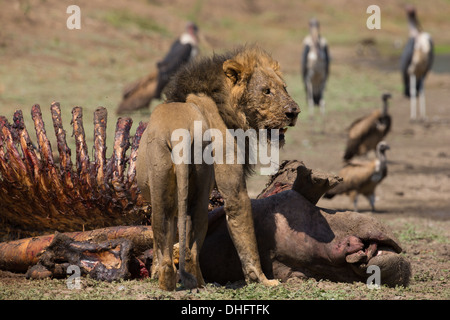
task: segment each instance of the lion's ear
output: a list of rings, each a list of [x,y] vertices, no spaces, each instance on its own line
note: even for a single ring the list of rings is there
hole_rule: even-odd
[[[226,60],[223,64],[223,68],[225,75],[233,82],[231,83],[235,84],[242,79],[243,66],[242,65],[234,60]]]

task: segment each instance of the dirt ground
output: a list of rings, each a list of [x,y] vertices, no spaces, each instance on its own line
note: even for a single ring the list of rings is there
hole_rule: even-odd
[[[89,111],[104,104],[111,110],[117,106],[123,86],[146,73],[141,70],[151,70],[156,60],[167,50],[173,38],[182,28],[184,19],[194,18],[203,24],[208,45],[202,45],[203,53],[245,42],[257,42],[268,48],[280,62],[288,83],[288,89],[303,109],[296,127],[288,129],[285,145],[279,159],[301,159],[309,168],[337,174],[341,167],[346,138],[345,129],[355,119],[381,106],[381,94],[387,90],[393,94],[389,110],[393,120],[392,130],[386,138],[391,148],[388,152],[388,176],[376,191],[376,213],[371,213],[368,201],[360,196],[359,207],[361,212],[374,216],[391,227],[403,246],[405,255],[412,263],[412,280],[408,290],[384,290],[372,296],[355,284],[339,284],[327,282],[288,283],[283,288],[300,291],[305,285],[313,292],[344,292],[336,298],[347,299],[450,299],[450,69],[450,36],[440,30],[450,27],[447,14],[450,8],[447,2],[440,2],[448,10],[440,10],[431,6],[423,9],[426,25],[439,45],[439,62],[426,80],[427,118],[413,123],[409,118],[409,101],[402,96],[398,60],[400,50],[395,43],[407,35],[401,1],[378,1],[384,12],[392,12],[391,20],[384,17],[382,35],[368,54],[358,52],[360,40],[374,35],[365,29],[356,29],[353,24],[366,23],[365,5],[358,1],[338,1],[321,6],[315,1],[305,1],[299,9],[296,1],[280,1],[275,9],[272,1],[256,1],[230,2],[224,10],[223,1],[196,1],[194,6],[190,1],[135,1],[124,6],[122,1],[79,1],[85,18],[81,35],[54,27],[66,22],[65,4],[55,1],[29,1],[0,3],[0,53],[8,62],[0,65],[0,115],[10,117],[17,106],[28,111],[33,103],[50,104],[59,91],[62,105],[84,105]],[[306,31],[306,20],[314,12],[323,23],[323,34],[328,33],[332,57],[331,77],[326,92],[327,113],[322,117],[317,111],[314,117],[308,114],[299,72],[300,68],[301,40]],[[31,284],[21,275],[0,271],[0,299],[7,299],[15,289],[32,292],[43,299],[55,297],[38,293],[45,290],[42,285]],[[337,196],[331,200],[321,199],[317,205],[326,208],[352,210],[354,206],[346,196]],[[249,193],[254,198],[263,188],[268,177],[256,176],[249,180]],[[148,19],[165,28],[159,29],[152,25],[123,22],[130,17]],[[181,294],[162,296],[159,292],[157,298],[178,299],[197,298]],[[149,112],[138,112],[131,115],[136,122],[147,119]],[[131,283],[124,292],[139,290],[140,283]],[[155,299],[152,295],[138,295],[135,299]],[[87,294],[78,299],[103,298]],[[64,282],[53,288],[64,292]],[[31,295],[23,294],[22,299],[33,299]],[[312,299],[323,297],[305,295]],[[268,28],[261,32],[262,25]],[[118,291],[116,286],[109,291]]]
[[[411,123],[409,117],[409,101],[397,93],[390,102],[390,111],[393,121],[392,130],[385,139],[392,148],[387,151],[388,165],[388,176],[376,190],[376,213],[371,213],[369,203],[362,195],[358,199],[359,212],[372,215],[392,228],[402,244],[405,256],[411,261],[413,275],[411,286],[416,293],[423,292],[422,296],[412,295],[406,298],[421,299],[450,299],[450,165],[450,112],[449,108],[450,90],[450,77],[431,74],[427,85],[427,119]],[[289,129],[287,135],[298,148],[288,144],[281,154],[281,159],[300,159],[308,166],[317,170],[337,174],[343,164],[341,160],[344,152],[346,138],[345,129],[351,123],[350,119],[354,119],[371,111],[365,109],[356,111],[327,113],[324,118],[303,118],[295,128]],[[353,210],[353,202],[346,196],[340,195],[330,200],[322,198],[317,205],[321,207],[346,210]],[[367,102],[375,108],[381,107],[381,98]],[[255,192],[261,181],[254,182]],[[369,153],[367,158],[374,159],[374,153]]]
[[[372,215],[389,225],[396,233],[402,243],[405,254],[412,262],[413,278],[411,286],[419,290],[426,289],[427,293],[421,298],[428,299],[449,299],[450,234],[450,113],[448,108],[449,90],[441,88],[431,88],[427,91],[428,103],[428,120],[413,123],[408,119],[409,105],[407,100],[397,94],[393,99],[390,108],[393,119],[393,131],[385,138],[391,147],[388,153],[388,176],[376,190],[376,213],[371,213],[368,201],[363,197],[359,197],[358,205],[361,212]],[[324,171],[337,174],[342,164],[339,156],[342,156],[343,127],[331,124],[323,127],[324,132],[311,132],[302,137],[314,146],[315,153],[305,154],[301,158],[306,164]],[[317,205],[327,208],[353,210],[353,204],[347,196],[339,196],[330,200],[322,198]],[[339,115],[326,115],[330,122],[338,121]],[[299,132],[315,131],[310,129],[299,129]],[[330,156],[334,149],[338,149]]]

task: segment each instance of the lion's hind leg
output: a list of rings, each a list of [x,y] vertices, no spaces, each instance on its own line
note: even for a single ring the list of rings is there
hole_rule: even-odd
[[[177,281],[176,268],[173,259],[173,248],[176,238],[176,234],[177,222],[176,224],[177,210],[176,204],[177,194],[176,177],[170,157],[170,153],[161,151],[158,144],[154,143],[148,150],[148,155],[159,155],[158,160],[150,161],[153,165],[149,171],[149,180],[152,203],[152,227],[154,235],[154,254],[156,257],[156,264],[152,270],[152,276],[157,277],[159,281],[159,285],[161,289],[171,291],[175,290]]]
[[[203,278],[200,266],[200,253],[208,228],[208,212],[209,196],[212,190],[214,183],[214,169],[212,165],[202,164],[196,164],[191,167],[191,177],[189,185],[189,199],[187,233],[188,255],[186,263],[186,270],[196,277],[198,287],[206,286]]]
[[[192,289],[198,287],[197,278],[186,270],[186,262],[191,260],[191,253],[187,246],[187,237],[188,233],[191,233],[192,227],[192,220],[188,218],[189,183],[189,165],[182,163],[176,165],[176,178],[177,184],[178,206],[178,221],[179,243],[179,270],[182,283],[186,289]]]

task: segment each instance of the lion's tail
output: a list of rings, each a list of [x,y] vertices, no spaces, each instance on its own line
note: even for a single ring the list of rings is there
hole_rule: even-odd
[[[179,267],[181,280],[185,288],[192,289],[197,287],[197,282],[196,278],[185,270],[187,241],[187,220],[188,198],[189,172],[189,168],[188,164],[182,163],[176,165],[177,188],[178,192],[178,219],[179,241]]]

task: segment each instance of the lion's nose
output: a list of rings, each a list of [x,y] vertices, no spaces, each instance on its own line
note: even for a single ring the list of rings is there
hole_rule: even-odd
[[[300,112],[300,108],[295,104],[289,104],[284,107],[285,109],[285,114],[287,118],[291,120],[292,124],[290,125],[294,125],[298,115]]]

